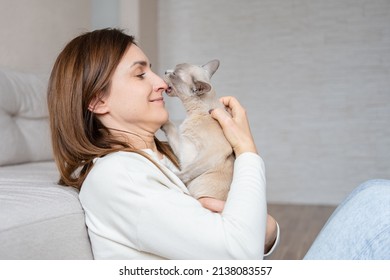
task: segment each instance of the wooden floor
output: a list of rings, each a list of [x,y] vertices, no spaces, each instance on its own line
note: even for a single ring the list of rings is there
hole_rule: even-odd
[[[297,260],[302,259],[325,223],[335,209],[333,206],[298,205],[274,204],[270,204],[268,207],[268,212],[278,221],[281,231],[281,237],[279,246],[270,257],[266,258],[270,260]]]

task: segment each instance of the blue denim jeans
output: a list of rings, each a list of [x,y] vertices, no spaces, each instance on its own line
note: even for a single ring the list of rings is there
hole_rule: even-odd
[[[390,180],[381,180],[369,180],[358,187],[340,204],[325,225],[308,251],[304,259],[323,259],[327,260],[334,259],[343,260],[366,259],[381,259],[390,260]]]

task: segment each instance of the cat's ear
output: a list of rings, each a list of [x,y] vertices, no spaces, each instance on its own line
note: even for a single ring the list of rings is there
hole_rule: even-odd
[[[194,81],[194,89],[193,87],[192,91],[195,95],[200,96],[210,91],[211,89],[211,85],[209,83],[202,81]]]
[[[211,78],[215,72],[216,72],[220,64],[219,60],[215,59],[216,60],[212,60],[202,66],[209,74],[209,78]]]

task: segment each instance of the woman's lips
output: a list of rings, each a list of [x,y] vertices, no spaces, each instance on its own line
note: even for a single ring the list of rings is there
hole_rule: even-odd
[[[156,98],[149,101],[151,102],[155,102],[164,101],[164,98],[162,97],[158,97],[160,98]]]

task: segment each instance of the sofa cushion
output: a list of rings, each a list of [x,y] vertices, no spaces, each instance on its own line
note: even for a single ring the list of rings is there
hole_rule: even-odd
[[[70,187],[57,186],[58,172],[54,162],[50,162],[39,162],[0,167],[0,259],[92,259],[92,254],[86,227],[84,213],[78,198],[78,190]]]
[[[9,70],[0,68],[0,149],[0,166],[4,165],[35,161],[40,161],[52,159],[52,154],[49,130],[48,114],[46,98],[46,92],[48,77],[44,75],[36,75]]]

